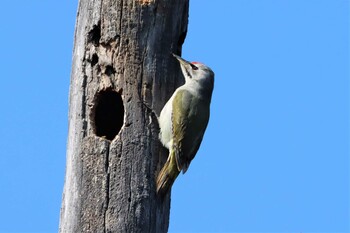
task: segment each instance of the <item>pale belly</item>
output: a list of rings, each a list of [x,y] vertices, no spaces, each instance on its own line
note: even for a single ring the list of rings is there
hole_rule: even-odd
[[[169,149],[171,145],[172,137],[172,124],[171,119],[172,109],[172,105],[171,105],[173,97],[171,97],[162,110],[159,117],[158,122],[159,120],[160,133],[159,137],[162,143],[165,147]]]

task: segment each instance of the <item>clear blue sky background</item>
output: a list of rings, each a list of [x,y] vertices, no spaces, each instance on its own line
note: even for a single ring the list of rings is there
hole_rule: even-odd
[[[186,59],[201,61],[211,66],[216,75],[210,124],[200,150],[186,175],[179,177],[173,188],[170,227],[171,232],[349,232],[349,23],[349,0],[190,0],[189,30],[182,53]],[[1,202],[0,221],[0,232],[57,232],[62,191],[64,179],[69,81],[77,0],[49,1],[3,0],[1,6],[0,66],[1,70],[0,113],[0,198]]]

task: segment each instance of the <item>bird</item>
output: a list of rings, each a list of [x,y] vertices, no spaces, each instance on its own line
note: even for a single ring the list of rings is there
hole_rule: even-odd
[[[195,156],[199,148],[209,121],[210,111],[210,106],[214,84],[214,72],[207,66],[199,62],[190,62],[173,53],[174,57],[179,61],[182,72],[186,82],[181,86],[177,88],[162,109],[158,119],[160,129],[159,138],[164,147],[169,150],[169,154],[167,160],[159,173],[156,181],[157,193],[163,195],[169,191],[180,172],[185,173],[188,169],[191,162]]]

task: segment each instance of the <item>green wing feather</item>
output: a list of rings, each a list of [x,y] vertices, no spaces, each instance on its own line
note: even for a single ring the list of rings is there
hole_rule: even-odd
[[[209,105],[211,104],[205,102],[204,100],[197,97],[190,92],[186,90],[179,90],[176,95],[173,102],[172,124],[173,142],[173,149],[175,154],[177,166],[180,171],[186,172],[192,159],[193,159],[200,146],[204,133],[208,123],[209,117]]]

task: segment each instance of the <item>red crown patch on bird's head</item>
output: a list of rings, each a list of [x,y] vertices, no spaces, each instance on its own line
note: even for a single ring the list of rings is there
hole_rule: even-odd
[[[195,65],[198,64],[202,64],[204,63],[193,61],[195,62],[190,62]]]

